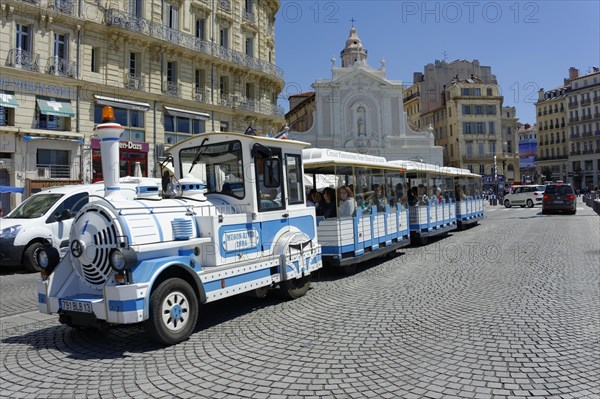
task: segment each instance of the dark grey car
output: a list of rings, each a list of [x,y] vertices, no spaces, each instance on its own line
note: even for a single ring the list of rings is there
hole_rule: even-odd
[[[552,211],[565,211],[572,214],[576,214],[576,196],[574,188],[568,184],[551,184],[547,185],[543,195],[542,206],[542,213],[546,214]]]

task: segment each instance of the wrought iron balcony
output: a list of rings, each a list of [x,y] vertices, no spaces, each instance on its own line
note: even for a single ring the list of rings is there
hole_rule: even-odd
[[[39,72],[39,54],[34,54],[24,50],[16,48],[9,51],[8,56],[6,61],[6,65],[10,67],[19,68],[35,72]]]
[[[39,0],[22,0],[22,1],[33,4],[38,4],[39,2]]]
[[[219,105],[226,107],[233,108],[234,106],[237,102],[237,96],[234,96],[230,94],[221,93],[219,97]]]
[[[163,91],[162,89],[163,94],[169,95],[171,96],[180,97],[181,95],[181,89],[182,85],[176,82],[170,81],[165,81],[163,84]]]
[[[206,103],[210,103],[210,95],[209,91],[205,89],[200,87],[196,87],[195,89],[194,96],[195,100],[201,102]]]
[[[250,11],[245,11],[243,16],[244,20],[248,21],[249,22],[254,23],[256,22],[256,18],[254,13]]]
[[[70,0],[51,0],[49,3],[49,8],[53,9],[55,11],[66,14],[70,15],[73,14],[74,5],[72,1]]]
[[[218,5],[219,8],[225,11],[230,12],[231,10],[231,4],[230,0],[219,0]]]
[[[77,78],[77,66],[76,62],[69,62],[69,61],[59,57],[50,57],[47,61],[46,67],[45,69],[46,73],[58,76],[63,76],[73,78]]]
[[[273,64],[251,57],[239,52],[208,42],[202,40],[192,35],[169,28],[164,25],[152,22],[142,18],[138,18],[128,13],[114,9],[110,9],[106,11],[106,24],[109,25],[140,33],[144,35],[167,41],[173,44],[212,56],[265,73],[273,75],[279,79],[283,79],[283,70]]]
[[[575,108],[578,106],[578,102],[577,101],[573,101],[568,103],[568,106],[570,109]]]
[[[127,72],[125,73],[124,82],[124,88],[132,90],[140,91],[144,91],[145,87],[143,77],[139,74],[132,74]]]
[[[582,106],[586,106],[591,104],[591,100],[592,99],[589,98],[581,100],[581,104]]]

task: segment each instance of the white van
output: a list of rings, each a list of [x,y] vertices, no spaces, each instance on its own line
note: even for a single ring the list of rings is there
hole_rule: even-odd
[[[90,185],[72,185],[46,189],[29,197],[5,217],[0,219],[0,266],[21,264],[29,271],[40,271],[36,258],[36,253],[47,244],[51,244],[61,252],[60,248],[66,246],[73,217],[89,200],[90,195],[104,195],[104,188],[103,184],[92,184]]]
[[[514,205],[518,205],[522,207],[526,206],[531,208],[535,205],[542,205],[543,194],[545,189],[545,185],[520,185],[518,186],[514,186],[512,193],[508,194],[504,197],[504,204],[507,209]]]

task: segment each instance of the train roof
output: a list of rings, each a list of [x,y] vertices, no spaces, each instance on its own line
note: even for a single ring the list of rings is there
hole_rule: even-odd
[[[166,152],[171,153],[182,148],[191,147],[196,145],[200,145],[205,138],[214,138],[218,141],[226,141],[236,139],[245,142],[253,142],[262,144],[266,146],[283,148],[288,147],[296,147],[299,149],[304,148],[310,145],[310,143],[294,140],[280,139],[268,137],[249,135],[241,133],[223,132],[206,132],[204,133],[196,134],[186,139],[171,146]]]
[[[329,149],[309,148],[303,150],[303,156],[305,169],[322,168],[337,166],[356,166],[371,167],[383,169],[399,169],[396,165],[392,165],[383,157]]]

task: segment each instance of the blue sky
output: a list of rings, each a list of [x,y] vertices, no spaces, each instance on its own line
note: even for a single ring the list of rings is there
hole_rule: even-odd
[[[549,89],[561,85],[571,65],[586,74],[592,66],[600,66],[600,1],[453,1],[347,0],[339,1],[283,0],[276,16],[276,64],[284,70],[286,85],[280,96],[279,104],[288,110],[287,95],[313,90],[310,86],[317,78],[331,78],[331,57],[335,56],[338,62],[354,18],[354,25],[364,46],[368,51],[368,64],[378,68],[383,57],[386,61],[388,79],[412,83],[413,72],[423,72],[424,66],[437,60],[478,59],[481,65],[491,66],[504,96],[504,105],[516,107],[518,120],[523,123],[534,123],[537,92],[540,88]]]

